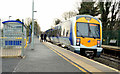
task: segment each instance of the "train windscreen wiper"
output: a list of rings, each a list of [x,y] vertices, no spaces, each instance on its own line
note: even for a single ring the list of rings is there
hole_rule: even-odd
[[[93,34],[90,28],[90,26],[88,26],[89,30],[89,36],[91,34],[94,39],[96,38]]]
[[[91,35],[92,33],[92,36],[95,40],[96,38],[91,31],[90,29],[89,33],[90,32]]]
[[[97,36],[98,37],[99,37],[98,30],[96,30],[95,33]]]
[[[84,39],[84,37],[81,32],[79,32],[78,30],[76,31],[80,33],[80,37],[83,37]]]

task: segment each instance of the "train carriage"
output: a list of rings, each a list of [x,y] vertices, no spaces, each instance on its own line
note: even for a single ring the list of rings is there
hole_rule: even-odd
[[[94,17],[89,15],[78,15],[72,18],[70,18],[70,20],[63,22],[58,25],[50,31],[49,30],[49,34],[52,36],[50,37],[54,39],[53,40],[52,42],[55,42],[60,44],[64,47],[68,47],[68,49],[70,49],[72,51],[79,53],[83,55],[90,56],[99,56],[102,50],[101,46],[102,42],[102,25],[101,21]]]

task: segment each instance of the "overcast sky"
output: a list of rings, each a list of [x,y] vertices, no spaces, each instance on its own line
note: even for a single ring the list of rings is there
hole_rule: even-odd
[[[34,0],[34,10],[38,12],[34,13],[34,18],[37,19],[38,22],[40,26],[42,31],[44,31],[49,28],[51,27],[52,24],[53,26],[53,20],[56,18],[62,18],[61,16],[64,12],[71,11],[76,9],[76,3],[81,0]],[[25,19],[29,17],[32,18],[32,0],[0,0],[0,19],[2,19],[2,21],[5,21],[9,19],[9,17],[9,16],[13,16],[10,19],[13,20],[17,19],[17,18],[21,19]]]
[[[77,9],[77,2],[81,2],[81,0],[34,0],[34,10],[38,12],[34,13],[34,20],[35,18],[38,22],[40,26],[42,31],[44,31],[50,28],[51,26],[52,24],[53,26],[53,22],[55,18],[60,18],[60,19],[62,18],[62,14],[65,12],[72,11]],[[2,19],[2,21],[5,21],[9,19],[9,16],[12,16],[10,20],[15,20],[19,18],[20,20],[23,19],[25,20],[27,18],[32,18],[32,0],[0,0],[0,19]],[[115,0],[117,1],[119,0]]]

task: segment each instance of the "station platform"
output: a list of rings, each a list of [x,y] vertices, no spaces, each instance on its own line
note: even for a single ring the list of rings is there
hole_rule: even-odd
[[[48,45],[48,47],[59,55],[62,55],[62,57],[71,61],[74,63],[73,65],[77,67],[78,69],[82,70],[82,67],[89,72],[120,72],[120,71],[119,71],[115,69],[100,63],[95,61],[91,59],[89,59],[85,57],[75,53],[71,51],[60,47],[47,42],[48,43],[44,43],[47,47]],[[74,65],[75,63],[77,65]]]
[[[34,50],[31,50],[31,49],[30,45],[25,51],[25,55],[26,57],[24,59],[20,60],[20,61],[14,69],[13,72],[78,72],[93,73],[97,72],[102,73],[100,72],[104,73],[106,72],[109,73],[114,73],[119,74],[119,71],[115,69],[102,64],[87,58],[75,53],[60,47],[52,44],[48,42],[40,42],[38,38],[36,36],[34,39]]]
[[[25,58],[21,60],[15,68],[13,72],[83,72],[77,68],[73,65],[68,62],[58,55],[51,50],[41,42],[39,40],[36,36],[34,39],[34,50],[31,50],[30,44],[28,47],[25,51]]]

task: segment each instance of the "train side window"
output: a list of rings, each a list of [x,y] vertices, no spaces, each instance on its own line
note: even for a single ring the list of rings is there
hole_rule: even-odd
[[[61,35],[61,31],[59,29],[58,33],[60,37]]]
[[[67,30],[66,35],[67,38],[68,36],[69,30]]]
[[[61,26],[59,32],[61,33],[59,33],[61,37],[62,28],[61,30]]]
[[[65,28],[63,31],[63,37],[65,34]]]
[[[61,36],[61,29],[59,29],[59,36]]]

